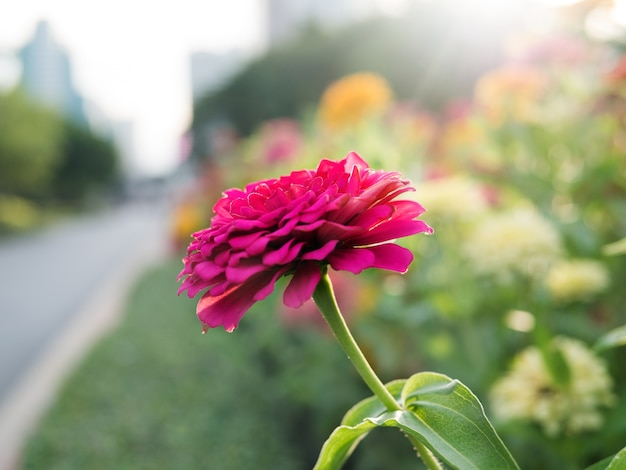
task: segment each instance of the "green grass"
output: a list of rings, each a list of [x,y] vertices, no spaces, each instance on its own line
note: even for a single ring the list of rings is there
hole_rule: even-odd
[[[177,294],[175,278],[181,263],[173,260],[151,270],[138,283],[129,299],[123,322],[116,330],[97,344],[64,386],[57,400],[26,447],[23,463],[25,469],[282,469],[310,469],[324,440],[350,406],[367,395],[338,345],[327,335],[311,330],[286,330],[273,311],[275,298],[257,304],[232,335],[220,329],[200,335],[201,327],[195,315],[195,302]]]

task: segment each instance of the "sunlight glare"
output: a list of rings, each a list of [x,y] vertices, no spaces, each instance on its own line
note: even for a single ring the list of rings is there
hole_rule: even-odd
[[[458,18],[463,18],[474,23],[481,23],[487,26],[497,25],[498,22],[512,17],[516,9],[515,7],[518,2],[514,0],[470,0],[454,3]]]
[[[583,0],[539,0],[541,4],[542,4],[549,7],[560,7],[573,5],[577,3],[579,3]]]

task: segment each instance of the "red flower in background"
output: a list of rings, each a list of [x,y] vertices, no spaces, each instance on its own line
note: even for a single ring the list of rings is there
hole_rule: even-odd
[[[205,290],[197,306],[197,313],[204,330],[222,325],[229,332],[234,330],[245,313],[254,303],[268,296],[281,276],[294,275],[283,293],[283,301],[288,307],[297,308],[310,298],[321,277],[321,265],[329,265],[334,269],[357,273],[372,267],[405,272],[413,259],[410,251],[391,242],[397,238],[422,232],[433,233],[425,222],[415,219],[425,211],[418,202],[394,199],[399,195],[414,189],[399,173],[372,169],[354,152],[341,161],[322,160],[316,170],[296,171],[287,176],[253,183],[242,189],[229,189],[215,205],[213,218],[209,227],[193,234],[179,279],[184,279],[178,294],[186,290],[190,298]]]
[[[614,84],[623,84],[626,80],[626,55],[623,55],[618,61],[610,71],[606,75],[606,79],[609,83]]]

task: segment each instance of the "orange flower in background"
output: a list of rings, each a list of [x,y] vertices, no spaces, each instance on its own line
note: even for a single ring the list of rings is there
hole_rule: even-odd
[[[172,216],[172,244],[175,251],[185,247],[190,242],[190,234],[202,228],[202,221],[203,221],[201,208],[199,203],[190,198],[187,200],[183,201],[174,208]]]
[[[392,101],[393,93],[385,79],[378,75],[371,73],[362,72],[346,76],[332,83],[323,93],[320,103],[320,119],[323,125],[334,130],[351,127],[368,118],[379,114],[386,110]]]
[[[508,64],[485,74],[478,82],[475,89],[475,98],[479,107],[483,109],[488,119],[495,124],[501,124],[508,118],[523,121],[531,121],[535,118],[540,104],[540,100],[547,87],[547,77],[539,70],[531,66],[519,64]]]

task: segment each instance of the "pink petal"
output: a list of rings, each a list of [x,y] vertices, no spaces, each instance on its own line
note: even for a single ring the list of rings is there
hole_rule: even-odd
[[[365,210],[370,206],[372,201],[363,199],[359,197],[350,197],[343,206],[342,206],[337,210],[327,215],[327,220],[338,223],[344,223],[351,219],[355,214],[359,214]]]
[[[373,253],[375,259],[372,267],[396,271],[404,274],[407,270],[414,257],[411,251],[398,245],[391,243],[390,243],[364,248]]]
[[[356,245],[367,245],[379,243],[422,232],[432,233],[432,229],[424,222],[420,220],[396,220],[383,223],[364,234],[350,239]]]
[[[259,255],[264,252],[270,240],[268,237],[264,236],[255,241],[245,248],[245,250],[249,255],[254,256]]]
[[[389,219],[394,211],[393,207],[390,205],[380,205],[364,211],[359,214],[353,219],[350,222],[351,225],[362,226],[360,227],[368,228],[373,226],[384,220]]]
[[[251,277],[256,274],[267,269],[265,265],[258,260],[250,260],[248,259],[243,261],[236,266],[228,266],[225,271],[226,277],[230,282],[237,283],[241,283],[247,281]]]
[[[265,228],[265,224],[262,221],[254,219],[250,220],[251,219],[235,219],[231,224],[231,230],[240,230],[245,232],[248,231],[259,228]]]
[[[282,265],[292,262],[299,254],[304,242],[296,242],[292,238],[278,249],[273,251],[266,252],[263,256],[263,264],[267,266]]]
[[[183,282],[178,291],[178,296],[187,289],[187,295],[190,299],[196,296],[196,295],[207,287],[206,283],[200,279],[194,276],[188,276]]]
[[[321,242],[326,242],[332,240],[343,240],[354,237],[364,232],[364,228],[360,227],[349,226],[327,221],[317,230],[317,236]]]
[[[334,251],[328,258],[329,263],[334,270],[345,270],[357,274],[367,268],[372,267],[375,261],[375,255],[370,250],[359,248],[353,248],[349,249],[342,249]]]
[[[193,268],[192,268],[188,257],[187,257],[182,260],[184,264],[183,268],[179,273],[176,279],[178,281],[179,281],[189,274],[193,273]]]
[[[298,308],[311,298],[315,289],[321,278],[321,269],[319,264],[314,262],[301,262],[298,266],[292,278],[284,292],[283,297],[283,301],[286,306],[293,308]]]
[[[361,184],[361,177],[359,169],[356,165],[351,168],[351,174],[348,181],[347,191],[349,195],[356,196],[360,190]]]
[[[269,235],[273,238],[277,238],[289,235],[296,225],[297,225],[298,221],[295,217],[292,219],[287,220],[287,221],[283,226],[272,233]]]
[[[220,280],[208,290],[209,295],[214,296],[219,296],[223,294],[227,291],[236,286],[238,284],[228,281],[225,277]]]
[[[198,303],[196,311],[199,319],[206,327],[213,328],[223,326],[226,331],[231,332],[237,327],[240,320],[246,312],[256,301],[249,295],[242,295],[243,284],[226,292],[219,296],[210,296],[208,293],[203,296]]]
[[[330,197],[326,195],[319,195],[317,200],[312,205],[305,209],[300,212],[299,216],[299,220],[303,223],[310,223],[319,220],[324,213],[330,211],[328,210],[334,209],[335,205],[334,204],[329,208]]]
[[[194,271],[198,276],[200,278],[205,281],[210,281],[223,272],[224,268],[216,265],[210,261],[206,261],[200,263],[195,266]]]
[[[368,169],[370,168],[366,161],[361,158],[356,152],[353,151],[348,153],[344,160],[342,162],[346,171],[350,173],[354,167],[361,169]]]
[[[306,225],[300,225],[294,228],[293,231],[295,233],[302,233],[311,232],[318,229],[320,227],[326,223],[326,221],[322,220],[318,220],[316,221]]]
[[[327,178],[329,174],[340,172],[344,171],[342,167],[343,161],[339,162],[331,161],[326,159],[322,159],[318,165],[316,172],[315,171],[316,176],[319,176],[323,178]]]
[[[231,247],[237,250],[243,250],[259,239],[259,238],[267,232],[263,231],[258,231],[260,232],[255,232],[248,234],[243,235],[229,238],[228,242]]]
[[[392,201],[391,204],[394,208],[393,218],[413,219],[424,213],[425,211],[424,207],[420,204],[414,201],[406,200]]]
[[[286,274],[290,270],[285,267],[277,270],[273,275],[269,283],[264,287],[257,291],[257,292],[254,296],[254,300],[258,301],[262,300],[272,293],[276,282],[282,275]]]
[[[230,289],[218,296],[211,296],[208,292],[203,296],[198,303],[196,310],[199,319],[206,327],[213,328],[222,325],[226,331],[231,332],[237,327],[239,322],[243,316],[257,300],[255,298],[260,291],[266,290],[269,283],[273,289],[273,282],[275,282],[274,273],[263,273],[254,277],[246,282]]]
[[[334,250],[337,245],[339,241],[337,240],[331,240],[324,245],[320,248],[306,253],[302,256],[302,260],[315,260],[319,261],[323,260]]]

